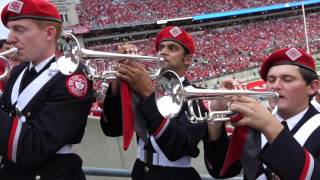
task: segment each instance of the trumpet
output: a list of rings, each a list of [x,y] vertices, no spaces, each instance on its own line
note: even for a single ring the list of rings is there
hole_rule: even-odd
[[[87,49],[81,48],[80,43],[74,35],[69,33],[64,33],[58,41],[58,49],[57,47],[58,52],[62,52],[60,56],[57,59],[57,64],[59,69],[62,74],[69,75],[74,73],[77,69],[81,60],[86,60],[85,67],[86,65],[86,74],[89,79],[96,80],[103,80],[103,81],[112,79],[116,79],[115,75],[116,71],[111,69],[107,70],[103,70],[100,74],[99,71],[91,65],[92,60],[97,59],[102,59],[108,63],[112,63],[126,59],[144,63],[151,63],[154,68],[154,71],[149,72],[149,76],[154,77],[158,76],[160,73],[162,65],[164,61],[164,58],[160,57],[145,56],[132,54],[121,54],[117,53],[96,51]]]
[[[210,122],[225,121],[230,121],[230,116],[236,113],[231,110],[219,111],[212,111],[209,105],[208,112],[201,112],[200,104],[196,102],[199,100],[228,100],[228,96],[233,95],[240,95],[249,96],[258,99],[263,99],[274,98],[275,105],[272,111],[273,116],[277,112],[278,108],[278,102],[279,94],[275,92],[261,92],[246,90],[227,90],[205,89],[201,89],[190,86],[184,87],[177,74],[171,70],[167,70],[160,74],[157,80],[155,91],[155,95],[156,103],[158,109],[162,116],[166,118],[174,118],[178,116],[183,108],[185,103],[187,103],[187,109],[189,120],[194,123],[206,121]],[[196,108],[194,108],[194,104],[196,104]]]
[[[0,75],[0,80],[1,80],[8,76],[11,69],[11,67],[9,61],[6,56],[10,55],[11,53],[14,56],[16,56],[18,52],[18,49],[16,47],[12,47],[14,48],[11,48],[8,50],[0,53],[0,60],[4,62],[5,66],[5,69],[3,73],[1,74]]]

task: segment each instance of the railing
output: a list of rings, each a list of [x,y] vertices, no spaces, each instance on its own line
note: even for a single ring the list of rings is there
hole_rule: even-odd
[[[127,169],[123,169],[109,168],[105,168],[87,167],[83,167],[83,172],[84,170],[85,175],[90,176],[102,176],[119,177],[130,177],[131,173],[131,170]]]
[[[83,167],[83,168],[85,175],[90,176],[101,176],[118,177],[127,177],[129,178],[131,174],[131,170],[127,169],[123,169],[107,168],[86,167]],[[208,175],[204,175],[202,174],[200,175],[202,179],[203,180],[213,180],[215,179]],[[241,180],[244,178],[240,177],[237,177],[228,179],[229,180]]]

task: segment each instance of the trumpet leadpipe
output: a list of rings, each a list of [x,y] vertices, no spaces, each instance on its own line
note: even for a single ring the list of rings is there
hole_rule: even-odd
[[[144,63],[148,64],[148,65],[154,67],[149,74],[151,77],[155,77],[159,75],[161,70],[162,65],[164,61],[163,57],[146,56],[134,54],[124,54],[108,52],[98,51],[81,48],[80,44],[77,38],[73,34],[67,33],[62,35],[58,41],[57,51],[59,55],[59,58],[57,58],[57,64],[59,69],[62,74],[69,75],[75,72],[78,67],[81,60],[86,60],[85,67],[86,65],[86,74],[89,79],[95,80],[99,79],[104,81],[107,80],[116,79],[115,70],[109,70],[100,72],[97,67],[93,67],[91,62],[95,62],[96,59],[102,59],[106,62],[111,64],[123,60],[131,60]],[[154,66],[150,65],[148,63],[154,64]]]
[[[0,56],[4,57],[12,53],[14,54],[18,53],[18,49],[15,47],[11,48],[9,50],[2,52],[0,52]]]
[[[121,60],[126,59],[137,60],[147,62],[158,61],[158,60],[162,61],[165,60],[161,57],[146,56],[133,54],[123,54],[108,52],[104,52],[91,50],[85,49],[81,49],[81,56],[83,59],[87,59],[106,58],[111,58],[115,60]]]
[[[279,96],[278,93],[270,91],[262,92],[258,91],[242,90],[229,90],[209,89],[202,89],[190,87],[185,87],[184,90],[184,98],[189,99],[215,99],[217,98],[228,99],[225,97],[234,95],[243,96],[248,96],[258,98],[262,98],[277,97]]]

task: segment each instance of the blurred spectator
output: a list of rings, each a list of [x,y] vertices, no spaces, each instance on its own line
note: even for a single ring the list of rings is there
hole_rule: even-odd
[[[101,92],[103,91],[96,91],[96,101],[92,104],[91,111],[89,115],[94,116],[100,117],[102,113],[103,102],[105,97],[104,93]]]

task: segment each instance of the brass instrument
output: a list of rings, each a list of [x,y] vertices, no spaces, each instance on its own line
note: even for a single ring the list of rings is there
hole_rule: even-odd
[[[212,122],[221,121],[230,121],[230,116],[236,113],[228,109],[224,111],[214,111],[210,109],[210,105],[208,108],[209,110],[203,114],[198,103],[196,108],[193,107],[194,102],[200,100],[228,100],[228,96],[233,95],[240,95],[249,96],[254,98],[263,99],[274,98],[275,106],[272,111],[273,116],[277,112],[278,108],[278,99],[279,95],[275,92],[262,92],[246,90],[229,90],[207,89],[202,89],[196,88],[192,86],[183,87],[182,83],[179,78],[179,77],[175,72],[168,70],[161,73],[157,80],[155,92],[156,104],[159,111],[164,117],[169,118],[174,118],[178,116],[183,107],[183,103],[187,103],[188,107],[189,120],[194,123],[206,121]],[[194,111],[195,108],[197,112]]]
[[[116,71],[111,69],[107,70],[103,70],[100,74],[96,67],[90,65],[91,61],[97,59],[104,59],[102,60],[111,63],[123,60],[134,60],[132,61],[151,63],[156,67],[154,72],[149,72],[150,77],[155,77],[159,75],[164,59],[161,57],[144,56],[132,54],[121,54],[117,53],[96,51],[87,49],[81,48],[79,42],[75,36],[69,33],[65,33],[67,34],[62,35],[58,42],[58,51],[62,52],[60,58],[59,56],[57,60],[57,64],[61,72],[66,75],[69,75],[75,72],[78,67],[81,60],[86,60],[86,74],[89,79],[97,80],[96,79],[104,80],[117,79],[114,75]]]
[[[7,56],[11,54],[14,56],[16,56],[18,52],[18,49],[15,47],[13,47],[6,51],[2,52],[0,52],[0,60],[4,62],[5,66],[5,69],[3,73],[1,74],[0,75],[0,80],[1,80],[8,76],[11,69],[11,67],[8,59]]]

